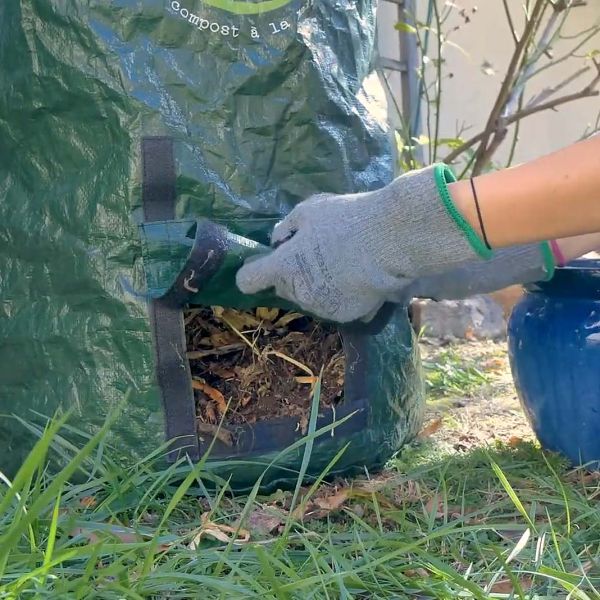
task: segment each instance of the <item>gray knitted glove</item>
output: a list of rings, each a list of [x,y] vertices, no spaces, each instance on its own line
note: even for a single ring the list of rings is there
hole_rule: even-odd
[[[491,253],[455,208],[446,185],[456,179],[447,165],[435,166],[406,174],[378,191],[349,195],[320,195],[301,203],[275,228],[272,241],[276,248],[272,254],[246,264],[237,274],[237,285],[243,293],[251,294],[273,287],[279,296],[291,301],[304,310],[324,318],[340,322],[348,322],[374,314],[384,302],[397,300],[415,278],[448,271],[466,262],[490,257]]]
[[[516,284],[522,284],[551,279],[554,273],[555,261],[551,250],[547,242],[521,246],[498,250],[490,260],[472,262],[442,274],[419,278],[411,284],[406,292],[408,296],[438,300],[456,300],[479,294],[489,293]]]

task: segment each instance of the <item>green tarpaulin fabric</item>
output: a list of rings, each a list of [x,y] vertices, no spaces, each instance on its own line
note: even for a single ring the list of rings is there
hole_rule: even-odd
[[[375,2],[370,0],[4,0],[0,5],[0,413],[31,419],[35,414],[52,415],[57,409],[73,409],[76,426],[94,432],[130,389],[129,401],[112,431],[112,442],[133,459],[146,455],[164,442],[164,414],[157,383],[148,298],[161,296],[172,285],[192,246],[196,225],[204,219],[223,227],[232,244],[217,276],[194,300],[199,303],[247,307],[276,301],[273,297],[244,298],[234,286],[234,274],[245,256],[264,249],[272,226],[297,203],[315,192],[353,192],[379,188],[394,175],[394,155],[385,116],[382,91],[373,67],[375,40]],[[374,429],[347,463],[381,462],[415,431],[420,415],[421,397],[417,359],[404,309],[399,309],[387,328],[363,347],[371,359],[360,386],[371,380],[367,424]],[[143,211],[142,139],[155,136],[172,139],[176,174],[174,221],[148,224]],[[0,469],[13,472],[32,443],[31,434],[8,417],[0,421]],[[341,434],[321,452],[325,459],[345,443]],[[226,451],[214,468],[224,469]],[[298,456],[288,459],[287,466],[297,464]],[[255,473],[240,474],[249,481]]]

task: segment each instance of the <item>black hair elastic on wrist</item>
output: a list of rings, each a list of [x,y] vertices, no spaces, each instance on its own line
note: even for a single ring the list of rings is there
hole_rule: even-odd
[[[470,180],[472,190],[475,204],[477,212],[479,222],[482,234],[483,240],[487,248],[490,250],[492,249],[487,238],[487,237],[483,221],[479,204],[478,197],[476,191],[473,177],[471,177]]]

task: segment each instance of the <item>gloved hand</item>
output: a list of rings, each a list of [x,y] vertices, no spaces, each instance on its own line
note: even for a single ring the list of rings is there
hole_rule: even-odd
[[[243,293],[251,294],[273,287],[279,296],[294,303],[305,311],[333,321],[348,322],[374,314],[383,303],[402,299],[415,278],[445,272],[467,262],[490,257],[491,252],[454,207],[447,185],[456,179],[447,165],[435,165],[400,177],[382,189],[372,192],[348,195],[319,195],[300,204],[274,229],[272,242],[275,246],[281,244],[272,254],[246,264],[237,274],[237,285]]]
[[[552,251],[546,241],[542,243],[519,246],[497,250],[492,258],[486,261],[477,261],[463,265],[445,273],[419,278],[410,285],[406,293],[411,297],[438,300],[456,300],[479,294],[484,294],[499,290],[514,284],[522,284],[551,279],[554,273],[555,262]]]

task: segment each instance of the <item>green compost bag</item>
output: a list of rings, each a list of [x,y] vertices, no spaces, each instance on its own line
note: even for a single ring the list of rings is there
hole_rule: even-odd
[[[355,192],[380,188],[394,176],[394,157],[381,86],[374,70],[375,0],[3,0],[0,4],[0,414],[0,469],[12,474],[35,439],[23,422],[71,409],[73,426],[93,434],[129,390],[128,402],[111,431],[110,442],[135,461],[172,439],[171,461],[184,449],[196,460],[211,442],[196,435],[194,400],[183,334],[182,307],[197,304],[244,308],[282,304],[270,294],[247,298],[236,289],[233,276],[246,257],[266,251],[270,229],[297,203],[316,192]],[[341,419],[345,421],[316,440],[308,474],[318,473],[343,446],[350,444],[333,471],[379,467],[418,427],[422,405],[418,358],[404,308],[397,308],[376,329],[347,328],[343,334],[348,364],[344,399],[336,414],[319,413],[319,428]],[[238,431],[233,448],[216,444],[206,471],[227,478],[239,489],[250,486],[279,452],[302,436],[285,418]],[[304,447],[286,453],[267,474],[264,484],[283,485],[294,479]]]

